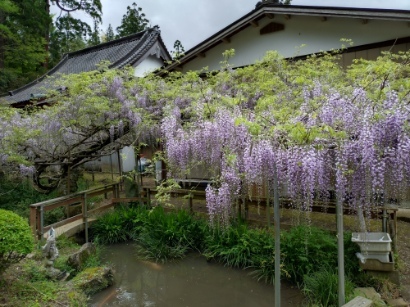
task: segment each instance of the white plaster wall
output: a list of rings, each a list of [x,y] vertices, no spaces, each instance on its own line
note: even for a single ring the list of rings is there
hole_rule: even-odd
[[[198,57],[183,66],[183,71],[196,70],[200,70],[204,67],[208,66],[210,70],[216,70],[220,68],[220,63],[223,59],[222,54],[227,49],[235,49],[235,57],[228,62],[235,67],[248,65],[263,58],[267,51],[272,50],[277,50],[283,57],[289,57],[309,54],[321,51],[341,48],[342,44],[341,39],[344,38],[351,39],[355,46],[391,40],[397,38],[406,37],[410,35],[410,29],[407,22],[379,20],[369,20],[367,24],[363,24],[361,19],[345,18],[330,18],[326,21],[321,21],[319,17],[302,16],[292,15],[290,20],[286,20],[283,15],[275,15],[275,19],[262,18],[259,22],[259,27],[254,27],[250,26],[230,38],[231,43],[221,43],[205,53],[207,57],[203,58]],[[259,34],[260,29],[271,22],[277,22],[285,25],[285,30],[263,35]]]
[[[139,65],[135,68],[134,76],[139,77],[143,77],[164,65],[162,60],[153,55],[146,57],[141,63],[137,64]]]
[[[120,153],[123,173],[124,172],[128,172],[134,170],[136,167],[134,148],[128,146],[121,149]]]
[[[132,147],[127,146],[120,150],[120,155],[122,167],[122,171],[125,172],[133,171],[136,167],[136,162],[134,150]],[[118,157],[117,153],[113,153],[110,160],[110,156],[103,156],[101,159],[101,164],[102,170],[106,172],[110,172],[111,170],[111,161],[112,163],[112,168],[114,173],[118,173],[119,172],[118,161]]]

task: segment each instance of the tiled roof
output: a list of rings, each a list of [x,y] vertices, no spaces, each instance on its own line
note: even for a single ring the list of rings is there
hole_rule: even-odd
[[[10,104],[28,101],[34,97],[40,97],[45,93],[48,88],[52,87],[49,77],[54,77],[63,74],[72,74],[96,70],[98,64],[102,61],[110,61],[110,68],[121,68],[127,65],[131,65],[138,64],[138,62],[158,40],[165,53],[165,60],[169,60],[170,56],[160,36],[159,28],[155,27],[135,34],[85,49],[66,54],[56,66],[43,76],[36,80],[20,88],[10,92],[11,95],[3,97]]]

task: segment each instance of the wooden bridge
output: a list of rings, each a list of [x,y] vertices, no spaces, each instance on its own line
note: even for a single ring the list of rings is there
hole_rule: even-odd
[[[115,205],[120,203],[141,202],[150,203],[150,195],[149,191],[142,193],[142,197],[135,197],[129,198],[125,197],[121,197],[121,183],[116,183],[92,189],[41,202],[30,205],[30,217],[29,222],[34,236],[39,240],[46,237],[49,229],[53,227],[57,237],[62,234],[66,234],[67,236],[71,236],[80,231],[85,231],[85,239],[88,243],[88,229],[90,224],[95,221],[97,216],[110,209]],[[65,219],[49,225],[45,225],[45,213],[58,208],[64,208]],[[90,209],[90,199],[103,195],[103,200],[94,208]]]

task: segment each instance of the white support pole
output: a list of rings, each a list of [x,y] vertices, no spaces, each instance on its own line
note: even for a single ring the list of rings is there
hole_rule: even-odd
[[[345,284],[344,253],[344,246],[343,223],[343,203],[342,198],[338,194],[337,201],[337,230],[338,252],[338,297],[339,307],[343,306],[345,303]]]
[[[280,223],[279,202],[279,198],[278,183],[276,163],[274,166],[274,184],[273,182],[274,188],[274,218],[275,240],[275,278],[274,282],[275,290],[275,306],[281,306],[281,295],[280,272]]]

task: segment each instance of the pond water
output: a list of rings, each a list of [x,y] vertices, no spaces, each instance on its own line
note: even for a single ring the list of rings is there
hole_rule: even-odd
[[[204,257],[194,253],[179,261],[163,264],[137,260],[135,256],[135,247],[131,244],[118,244],[107,247],[104,252],[104,260],[113,265],[115,270],[115,284],[107,289],[93,296],[89,305],[93,307],[112,306],[130,306],[143,307],[154,306],[187,307],[250,306],[255,307],[274,306],[274,287],[258,281],[249,275],[249,271],[228,268],[216,263],[208,263]],[[299,290],[286,284],[282,284],[281,294],[282,306],[300,306],[303,299]]]

